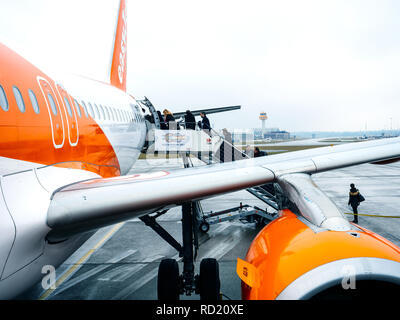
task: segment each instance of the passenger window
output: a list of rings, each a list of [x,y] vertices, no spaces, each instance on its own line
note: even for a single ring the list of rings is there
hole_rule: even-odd
[[[0,104],[1,108],[5,111],[8,111],[9,107],[7,98],[4,90],[2,86],[0,84]]]
[[[111,119],[108,107],[106,106],[104,106],[105,111],[107,119],[110,120],[111,120]]]
[[[81,119],[82,115],[78,102],[74,99],[73,102],[74,100],[74,104],[78,114]]]
[[[48,97],[50,104],[51,109],[54,115],[56,116],[58,112],[57,109],[54,99],[50,93],[48,93]]]
[[[99,105],[100,112],[103,119],[106,119],[105,113],[102,105]]]
[[[66,105],[69,116],[72,117],[72,111],[71,106],[67,98],[65,97],[64,96],[65,105]]]
[[[13,86],[13,91],[15,98],[17,104],[19,109],[22,113],[25,112],[25,105],[23,99],[23,98],[19,89],[15,86]]]
[[[99,112],[98,107],[95,103],[94,106],[94,107],[96,118],[100,119],[100,115]]]
[[[82,106],[86,117],[88,117],[88,111],[86,105],[84,101],[81,101]]]
[[[94,113],[93,108],[90,102],[88,103],[89,109],[88,107],[89,114],[93,119],[94,117]]]
[[[110,120],[114,120],[113,119],[112,107],[110,107],[108,108],[110,115]]]
[[[40,110],[38,102],[36,97],[34,93],[30,88],[28,91],[28,92],[31,102],[33,109],[36,114],[39,114],[40,112]]]

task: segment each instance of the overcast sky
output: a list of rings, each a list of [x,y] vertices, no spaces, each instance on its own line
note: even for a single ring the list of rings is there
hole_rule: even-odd
[[[218,128],[249,128],[260,127],[259,112],[264,111],[268,114],[267,127],[277,127],[290,131],[327,131],[387,129],[400,127],[400,2],[385,0],[308,0],[240,1],[204,0],[200,1],[180,0],[128,0],[128,91],[139,99],[146,95],[160,109],[167,107],[174,111],[241,104],[242,110],[219,115],[209,115],[212,122]],[[119,0],[0,0],[0,40],[45,70],[57,69],[107,81],[113,36]]]

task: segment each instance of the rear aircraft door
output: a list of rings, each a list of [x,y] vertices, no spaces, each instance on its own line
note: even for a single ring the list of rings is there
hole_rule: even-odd
[[[60,105],[61,103],[64,107],[64,108],[66,115],[66,125],[68,129],[68,134],[69,142],[71,146],[76,146],[78,142],[79,135],[78,128],[78,123],[75,108],[74,109],[72,100],[66,91],[60,84],[56,84],[56,87],[58,92],[61,99]]]
[[[64,144],[65,139],[64,124],[63,117],[60,106],[57,102],[57,97],[54,91],[49,82],[45,79],[41,77],[37,77],[37,80],[40,87],[45,100],[50,118],[53,142],[55,148],[62,148]]]

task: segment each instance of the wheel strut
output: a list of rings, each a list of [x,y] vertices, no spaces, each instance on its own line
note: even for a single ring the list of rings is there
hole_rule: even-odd
[[[182,205],[182,236],[183,244],[182,248],[183,254],[183,272],[182,276],[183,280],[183,292],[187,295],[191,295],[194,290],[195,292],[195,281],[194,268],[193,245],[193,230],[192,207],[192,202],[187,202]]]
[[[194,246],[197,250],[198,243],[197,238],[197,230],[198,226],[196,222],[196,203],[192,202],[187,202],[182,205],[182,246],[170,240],[170,236],[165,235],[163,230],[156,226],[152,220],[145,219],[145,222],[149,225],[166,240],[178,250],[183,258],[183,270],[182,275],[178,276],[178,270],[176,261],[169,259],[163,260],[159,267],[158,290],[158,297],[160,300],[179,299],[176,295],[177,290],[182,294],[191,295],[194,293],[199,293],[202,300],[219,300],[219,290],[220,286],[218,262],[214,259],[202,259],[200,266],[200,274],[195,276],[194,255]]]

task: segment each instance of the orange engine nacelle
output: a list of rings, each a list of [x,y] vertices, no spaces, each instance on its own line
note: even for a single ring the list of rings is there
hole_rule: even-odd
[[[267,300],[274,299],[295,299],[328,298],[347,296],[353,294],[360,297],[360,291],[373,288],[386,289],[379,291],[379,295],[388,289],[400,289],[400,249],[390,242],[379,236],[367,230],[354,225],[352,231],[331,231],[314,226],[305,219],[294,214],[288,210],[280,211],[280,217],[272,222],[261,231],[253,241],[248,251],[245,261],[238,259],[237,272],[242,281],[242,298]]]

